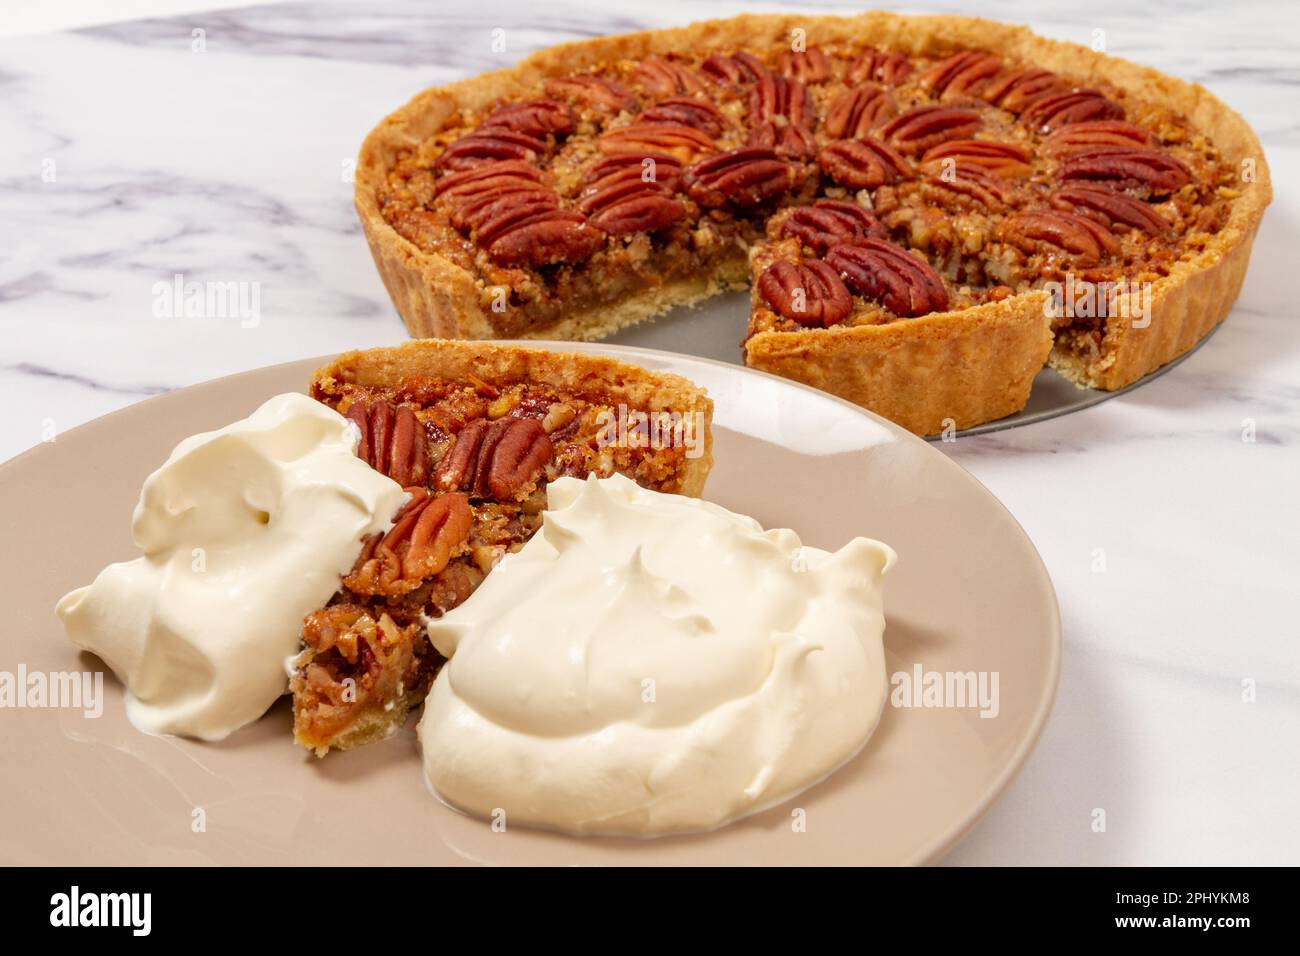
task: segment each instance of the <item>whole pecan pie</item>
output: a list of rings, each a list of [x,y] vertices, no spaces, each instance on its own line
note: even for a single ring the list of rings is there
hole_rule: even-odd
[[[1047,362],[1079,385],[1118,389],[1188,350],[1225,317],[1242,283],[1255,231],[1272,191],[1259,142],[1243,120],[1202,88],[1073,44],[1044,40],[1021,28],[972,19],[872,13],[857,17],[753,16],[570,44],[538,52],[515,67],[421,93],[372,132],[362,148],[356,187],[357,207],[382,277],[413,336],[591,338],[727,288],[752,287],[752,306],[743,357],[748,364],[827,389],[925,434],[999,418],[1024,407],[1034,375]]]
[[[385,738],[422,701],[442,661],[425,636],[424,623],[461,604],[504,555],[521,547],[541,524],[548,482],[558,477],[621,473],[654,490],[698,496],[711,466],[711,400],[688,380],[594,355],[552,352],[501,344],[425,341],[398,347],[345,354],[313,376],[312,395],[355,423],[360,433],[357,455],[404,487],[411,495],[386,532],[369,537],[329,605],[307,616],[291,679],[296,741],[320,754]]]

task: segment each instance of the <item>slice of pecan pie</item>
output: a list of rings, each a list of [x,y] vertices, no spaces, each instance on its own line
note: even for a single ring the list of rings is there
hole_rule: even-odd
[[[857,17],[751,16],[565,45],[536,53],[517,66],[422,93],[370,133],[360,154],[355,196],[365,232],[390,294],[413,336],[590,338],[730,287],[752,286],[752,310],[743,352],[745,363],[830,390],[924,434],[991,420],[1021,409],[1045,361],[1082,386],[1118,389],[1187,351],[1225,317],[1242,283],[1255,231],[1272,192],[1258,140],[1241,118],[1200,87],[1084,48],[984,20],[871,13]]]
[[[688,380],[594,355],[555,352],[504,345],[425,340],[396,348],[349,353],[314,374],[311,395],[354,421],[360,432],[358,455],[407,489],[411,495],[386,532],[370,537],[329,605],[306,617],[302,648],[291,677],[296,741],[321,755],[383,738],[401,726],[410,710],[421,702],[442,661],[425,637],[423,619],[439,616],[462,603],[505,554],[522,546],[540,525],[548,481],[564,476],[623,474],[656,491],[698,496],[711,466],[711,400]]]

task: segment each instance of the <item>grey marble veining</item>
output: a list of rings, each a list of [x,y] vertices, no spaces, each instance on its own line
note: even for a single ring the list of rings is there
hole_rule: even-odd
[[[1300,244],[1300,5],[1284,2],[1048,2],[981,4],[981,16],[1024,23],[1049,36],[1092,44],[1102,30],[1107,51],[1203,84],[1249,119],[1264,140],[1277,195],[1259,234],[1249,277],[1233,315],[1212,341],[1173,371],[1142,388],[1072,416],[937,446],[975,473],[1017,516],[1042,553],[1060,594],[1068,650],[1058,706],[1038,750],[1005,798],[951,856],[951,862],[1298,862],[1300,833],[1294,824],[1300,731],[1300,587],[1300,323],[1292,287]],[[629,4],[486,2],[472,4],[306,3],[131,22],[60,34],[0,40],[0,265],[0,461],[83,421],[153,394],[223,374],[314,354],[401,341],[405,335],[375,273],[352,209],[348,169],[363,135],[382,116],[421,88],[512,63],[533,49],[569,39],[691,22],[705,9],[682,0]],[[158,289],[178,275],[259,290],[258,320],[157,316]],[[805,7],[773,0],[708,4],[708,16]],[[972,13],[968,4],[937,3],[902,10]],[[1107,833],[1090,828],[1095,808],[1107,809]],[[1256,682],[1258,699],[1242,702],[1244,680]],[[505,30],[506,51],[491,48],[495,29]],[[193,52],[193,30],[203,30],[205,51]]]

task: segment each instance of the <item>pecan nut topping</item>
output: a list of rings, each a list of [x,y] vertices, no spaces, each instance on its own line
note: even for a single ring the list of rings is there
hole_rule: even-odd
[[[867,84],[845,91],[832,103],[823,122],[823,131],[832,139],[852,139],[869,135],[873,129],[897,114],[897,106],[892,96],[880,86]]]
[[[598,147],[603,154],[610,155],[631,153],[642,156],[651,153],[663,153],[671,155],[683,162],[689,162],[701,155],[713,152],[717,149],[712,138],[699,130],[690,126],[671,123],[645,124],[638,123],[605,133],[599,138]]]
[[[1123,108],[1095,90],[1075,90],[1044,97],[1036,101],[1024,111],[1021,118],[1030,128],[1042,133],[1048,133],[1062,126],[1074,123],[1109,120],[1119,120],[1124,118]]]
[[[986,101],[1002,109],[1018,114],[1043,98],[1064,92],[1069,89],[1069,83],[1054,73],[1042,68],[1029,68],[1009,74],[988,84],[981,94]]]
[[[836,246],[826,254],[825,261],[842,276],[848,287],[858,294],[876,301],[898,316],[914,317],[945,309],[948,304],[947,292],[939,275],[926,261],[889,242],[869,237],[854,244]]]
[[[458,492],[434,496],[422,489],[412,489],[412,497],[395,516],[393,525],[386,533],[373,535],[366,542],[354,568],[343,580],[344,586],[356,594],[402,595],[416,589],[424,581],[442,572],[455,551],[466,541],[473,522],[473,514],[467,498]]]
[[[816,151],[816,142],[813,133],[815,115],[810,91],[800,80],[764,72],[750,93],[750,113],[754,123],[748,142],[752,146],[774,149],[778,153],[800,160],[812,158]]]
[[[995,141],[962,139],[942,143],[926,151],[921,160],[921,167],[924,171],[941,175],[946,170],[975,167],[1005,178],[1019,178],[1027,176],[1030,171],[1029,158],[1026,152],[1013,144]]]
[[[789,124],[812,129],[815,123],[815,115],[811,93],[801,80],[764,72],[750,94],[750,113],[756,122],[769,121],[781,117]]]
[[[631,175],[591,190],[580,203],[579,210],[591,216],[592,223],[610,235],[622,236],[640,232],[655,232],[671,226],[685,217],[686,207],[656,183],[643,181],[633,167]]]
[[[1076,152],[1063,162],[1058,175],[1064,181],[1082,180],[1100,183],[1119,189],[1127,189],[1144,196],[1158,197],[1167,195],[1181,188],[1190,181],[1190,171],[1181,161],[1159,150],[1118,146],[1098,146],[1088,150]]]
[[[435,480],[437,487],[446,491],[464,491],[476,497],[508,501],[533,482],[552,458],[554,450],[551,440],[537,418],[501,418],[492,422],[479,418],[467,424],[439,464]]]
[[[1077,259],[1080,266],[1097,265],[1103,258],[1115,255],[1120,251],[1120,242],[1107,228],[1088,218],[1071,213],[1053,210],[1031,210],[1008,217],[999,227],[998,234],[1001,239],[1028,254],[1043,252],[1064,252]]]
[[[1146,148],[1152,146],[1154,138],[1147,130],[1122,120],[1101,120],[1074,123],[1061,127],[1049,135],[1043,142],[1043,153],[1048,156],[1067,157],[1074,154],[1087,151],[1099,146],[1120,146],[1130,148]]]
[[[963,199],[989,210],[1000,210],[1009,200],[1006,180],[978,166],[957,165],[927,179],[922,190],[928,198],[946,208],[959,207]]]
[[[968,110],[931,105],[918,107],[887,122],[880,130],[881,137],[891,142],[903,153],[919,154],[947,140],[968,138],[979,127],[981,120],[978,113]]]
[[[807,84],[814,84],[824,82],[832,78],[831,62],[824,52],[814,47],[801,51],[788,50],[782,53],[780,61],[780,70],[783,75],[800,81]]]
[[[638,118],[638,123],[676,125],[694,128],[709,138],[715,139],[723,133],[727,125],[725,117],[719,109],[711,103],[700,99],[675,97],[662,100],[653,106],[643,111]]]
[[[740,51],[730,55],[715,54],[706,58],[701,65],[701,70],[717,83],[727,85],[745,85],[757,82],[769,72],[764,64],[754,55],[745,51]]]
[[[544,90],[548,95],[586,106],[613,112],[636,110],[638,101],[632,93],[620,84],[614,81],[590,75],[580,75],[568,77],[553,77],[545,81]]]
[[[681,162],[677,157],[662,153],[649,153],[642,155],[631,153],[621,153],[604,157],[593,164],[589,173],[591,184],[587,194],[627,181],[636,181],[658,185],[667,195],[678,191],[683,170]]]
[[[542,184],[544,180],[542,172],[530,162],[514,160],[485,163],[465,170],[441,176],[435,185],[435,196],[456,204],[493,194],[507,188],[518,186],[533,186]]]
[[[816,140],[812,131],[802,126],[790,124],[779,119],[761,122],[752,129],[747,141],[747,145],[771,149],[780,155],[796,160],[808,160],[816,154]]]
[[[757,285],[759,293],[775,312],[801,325],[829,327],[844,321],[852,311],[852,299],[843,281],[827,263],[820,260],[806,260],[800,263],[781,261],[772,264],[760,276]]]
[[[919,77],[918,84],[940,98],[945,99],[970,95],[1001,71],[1001,60],[994,55],[975,51],[967,51],[956,54],[937,64]]]
[[[643,91],[653,96],[687,95],[704,91],[704,83],[694,71],[680,64],[664,58],[652,57],[641,62],[634,71],[634,80]]]
[[[349,406],[345,417],[359,428],[360,436],[356,452],[359,457],[374,469],[386,475],[404,487],[424,485],[428,478],[430,467],[427,433],[410,405],[395,405],[385,400],[379,399],[368,401],[359,398]]]
[[[522,103],[504,106],[494,111],[480,126],[480,130],[496,128],[504,129],[539,139],[549,135],[563,136],[573,131],[574,119],[571,108],[566,104],[545,98]]]
[[[883,237],[886,231],[870,211],[856,203],[822,199],[809,206],[800,206],[791,211],[781,228],[781,236],[798,238],[802,243],[820,254],[835,245],[850,243],[869,236]]]
[[[1147,204],[1127,194],[1103,187],[1080,184],[1060,188],[1051,195],[1050,201],[1054,208],[1100,218],[1109,225],[1124,225],[1157,236],[1166,234],[1171,228],[1169,223]]]
[[[896,87],[911,73],[911,65],[906,56],[900,53],[887,53],[873,49],[867,49],[849,67],[845,78],[850,82],[857,84],[869,81],[873,81]]]
[[[777,155],[774,149],[762,147],[744,147],[715,154],[685,169],[683,180],[691,197],[703,207],[714,208],[730,203],[739,206],[752,206],[794,189],[802,179],[801,169]]]
[[[449,144],[436,161],[435,166],[438,170],[454,171],[470,169],[482,164],[504,160],[518,160],[534,162],[547,153],[547,143],[542,139],[506,128],[490,128],[477,130]]]
[[[826,174],[838,184],[854,189],[871,189],[914,177],[913,171],[905,158],[885,143],[870,137],[832,142],[818,154],[817,163]]]
[[[493,192],[454,204],[451,209],[451,222],[456,228],[467,232],[478,229],[481,241],[490,245],[491,237],[498,235],[527,210],[537,210],[557,208],[558,200],[553,190],[539,184],[508,183]]]

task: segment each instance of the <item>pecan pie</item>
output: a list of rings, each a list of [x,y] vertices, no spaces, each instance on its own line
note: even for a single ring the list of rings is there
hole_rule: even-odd
[[[743,356],[748,364],[827,389],[923,433],[995,419],[1024,407],[1034,375],[1047,362],[1080,385],[1118,389],[1188,350],[1226,316],[1243,280],[1253,237],[1272,190],[1257,138],[1241,118],[1200,87],[1070,44],[1038,38],[1025,29],[959,17],[907,17],[872,12],[858,17],[753,16],[570,44],[539,52],[517,66],[422,93],[373,131],[362,148],[356,191],[358,209],[382,277],[413,336],[592,338],[728,287],[751,287],[752,307]]]
[[[311,394],[355,423],[360,433],[357,455],[407,489],[410,496],[386,532],[369,537],[329,605],[307,616],[291,680],[297,742],[322,755],[332,748],[345,749],[389,735],[421,701],[442,661],[425,636],[423,622],[461,604],[504,555],[522,546],[540,525],[548,481],[563,476],[622,474],[653,490],[699,496],[711,464],[711,400],[688,380],[592,355],[553,352],[499,344],[423,340],[399,347],[346,354],[314,375]]]

